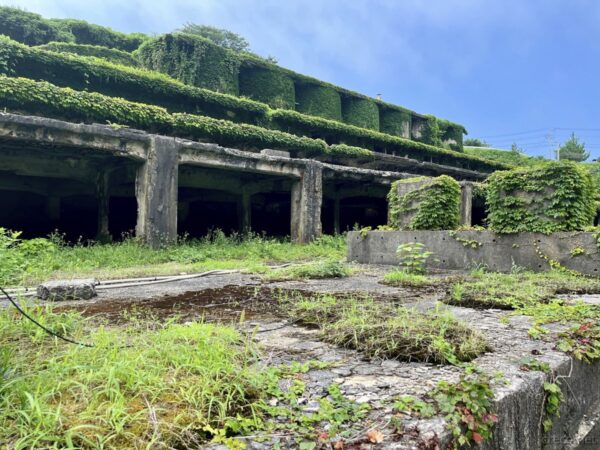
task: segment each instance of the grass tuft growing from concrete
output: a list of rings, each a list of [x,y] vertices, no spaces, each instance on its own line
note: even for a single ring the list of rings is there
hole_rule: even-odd
[[[455,364],[465,361],[469,361],[488,350],[488,346],[483,336],[467,325],[457,320],[450,312],[439,309],[424,312],[402,306],[376,300],[367,296],[344,299],[328,294],[311,297],[298,296],[282,298],[289,315],[300,322],[319,326],[322,332],[322,340],[345,348],[356,349],[369,358],[396,359],[406,361],[417,361]]]

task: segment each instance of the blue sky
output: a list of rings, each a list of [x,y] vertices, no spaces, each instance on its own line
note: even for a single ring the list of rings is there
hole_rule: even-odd
[[[600,156],[600,2],[593,0],[359,0],[119,0],[0,0],[0,4],[18,6],[48,17],[76,17],[127,32],[139,31],[158,34],[174,30],[189,21],[230,29],[246,37],[256,53],[276,56],[282,66],[370,95],[382,94],[383,100],[465,124],[471,137],[480,137],[497,147],[508,149],[513,141],[531,154],[551,155],[551,144],[565,141],[572,130],[586,143],[594,158]]]

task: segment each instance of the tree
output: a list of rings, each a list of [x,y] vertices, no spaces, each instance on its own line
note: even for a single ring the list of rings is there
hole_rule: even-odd
[[[563,160],[564,159],[573,161],[580,162],[584,161],[590,157],[590,153],[585,151],[585,144],[582,142],[580,143],[574,132],[571,136],[559,149],[559,159]]]
[[[513,143],[511,147],[511,152],[517,154],[524,154],[524,150],[521,148],[515,143]]]
[[[466,146],[477,147],[489,147],[489,144],[483,140],[482,140],[475,138],[469,138],[464,141],[464,145]]]
[[[188,23],[178,31],[203,37],[210,40],[220,46],[225,47],[237,52],[249,52],[249,43],[245,38],[233,32],[227,30],[209,26],[190,23]]]

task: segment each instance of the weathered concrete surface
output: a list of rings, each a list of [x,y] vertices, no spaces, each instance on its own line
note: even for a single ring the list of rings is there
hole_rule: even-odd
[[[302,177],[292,185],[291,202],[291,239],[297,242],[304,243],[309,242],[320,236],[322,231],[321,216],[321,210],[323,193],[322,172],[322,167],[320,163],[316,162],[311,162],[306,164]]]
[[[150,145],[146,161],[138,170],[136,181],[136,195],[138,203],[138,215],[136,229],[136,235],[142,238],[151,246],[155,248],[176,240],[177,236],[177,202],[178,180],[178,145],[174,138],[154,136]]]
[[[446,308],[484,334],[493,349],[473,362],[488,373],[503,372],[506,381],[494,384],[495,399],[493,409],[499,420],[493,431],[493,438],[480,448],[487,450],[554,450],[565,449],[590,450],[599,448],[596,407],[600,402],[600,363],[589,365],[576,361],[556,349],[552,337],[562,327],[552,327],[551,334],[540,340],[532,340],[527,333],[532,324],[527,317],[510,315],[506,321],[506,311],[440,306],[434,299],[444,290],[440,288],[426,297],[420,297],[416,290],[380,285],[384,270],[375,267],[360,272],[347,279],[268,283],[261,285],[266,288],[355,293],[362,287],[373,295],[381,294],[404,304],[412,303],[419,309]],[[425,419],[404,415],[396,416],[392,408],[393,400],[402,395],[422,396],[433,389],[438,381],[456,382],[460,372],[458,367],[388,360],[365,360],[359,352],[340,348],[322,341],[318,330],[304,327],[273,317],[272,305],[267,304],[266,318],[254,317],[242,322],[236,319],[235,324],[253,335],[264,348],[264,362],[271,365],[316,360],[336,363],[331,366],[298,375],[307,387],[302,402],[307,414],[314,412],[319,400],[327,396],[327,387],[332,383],[338,384],[344,395],[358,403],[368,403],[371,408],[368,419],[356,425],[356,446],[347,448],[405,450],[447,448],[450,434],[441,418]],[[260,279],[250,275],[233,274],[221,277],[209,277],[175,283],[102,291],[96,304],[122,299],[117,303],[119,311],[132,301],[142,307],[154,299],[164,302],[166,296],[230,285],[251,285],[253,291],[261,287]],[[541,428],[544,400],[543,383],[548,377],[540,372],[520,370],[521,359],[533,356],[551,367],[561,377],[561,384],[565,399],[551,431],[545,434]],[[250,449],[271,449],[279,442],[281,448],[298,448],[292,433],[274,436],[268,435],[258,441],[244,440]],[[381,430],[385,438],[381,444],[373,444],[362,440],[369,429]],[[248,299],[240,298],[240,305],[227,303],[225,308],[236,309],[240,315],[249,308]],[[206,308],[201,314],[205,320],[220,320],[218,308]],[[397,433],[389,420],[395,416],[403,422],[405,433]],[[77,308],[87,309],[91,302],[66,302]],[[172,315],[184,312],[177,308],[174,301]]]
[[[396,193],[400,202],[408,194],[424,187],[432,182],[433,178],[420,178],[418,179],[410,179],[404,180],[396,184]],[[389,224],[395,227],[408,229],[413,218],[418,211],[416,208],[409,213],[398,215],[397,219],[397,223],[392,223],[391,208],[388,212],[388,224]],[[413,206],[418,207],[418,204]]]
[[[43,300],[57,301],[78,300],[89,300],[97,295],[95,287],[98,281],[94,279],[82,279],[80,280],[63,280],[51,281],[40,284],[37,288],[37,297]]]
[[[399,244],[419,242],[425,245],[426,250],[433,252],[435,257],[428,260],[428,266],[437,269],[456,270],[467,269],[483,265],[492,271],[509,272],[515,267],[521,267],[536,271],[544,271],[550,269],[550,261],[556,261],[562,266],[587,275],[600,276],[600,249],[593,234],[584,232],[564,232],[547,235],[536,233],[522,233],[510,235],[498,234],[488,231],[373,231],[363,237],[359,232],[349,232],[348,237],[348,259],[355,262],[374,264],[398,264],[396,250]]]

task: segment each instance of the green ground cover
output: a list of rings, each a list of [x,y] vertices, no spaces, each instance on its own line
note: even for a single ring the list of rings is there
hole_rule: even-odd
[[[345,238],[341,236],[325,236],[308,245],[295,244],[288,239],[269,238],[257,235],[239,235],[227,236],[219,231],[200,239],[183,240],[175,245],[156,250],[151,249],[134,239],[127,239],[121,242],[109,244],[87,243],[68,245],[57,235],[47,239],[19,240],[19,235],[0,228],[0,286],[30,285],[49,279],[93,276],[100,279],[133,277],[148,275],[165,275],[198,272],[215,269],[239,269],[249,272],[266,272],[270,266],[291,262],[306,262],[322,260],[342,260],[345,255]]]

